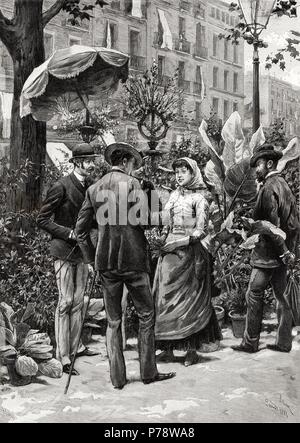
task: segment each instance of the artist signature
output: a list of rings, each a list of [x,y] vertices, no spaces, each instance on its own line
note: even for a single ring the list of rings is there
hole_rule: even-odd
[[[294,416],[295,415],[293,410],[291,406],[283,399],[282,394],[280,394],[279,400],[280,401],[275,403],[274,401],[267,399],[265,401],[265,405],[270,409],[272,409],[284,417]]]

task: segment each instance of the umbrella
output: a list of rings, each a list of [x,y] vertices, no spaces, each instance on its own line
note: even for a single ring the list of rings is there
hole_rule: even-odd
[[[71,110],[77,110],[83,107],[87,109],[88,101],[91,100],[95,101],[100,99],[109,92],[117,90],[118,86],[120,80],[125,82],[128,76],[128,70],[129,56],[115,50],[99,47],[92,47],[76,45],[56,51],[51,57],[33,71],[24,84],[21,97],[20,115],[24,117],[31,114],[33,118],[39,121],[48,121],[57,115],[57,104],[59,99],[67,93]]]

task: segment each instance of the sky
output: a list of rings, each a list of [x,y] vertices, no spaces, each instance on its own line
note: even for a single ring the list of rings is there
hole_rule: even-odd
[[[266,49],[260,49],[261,71],[261,75],[269,73],[300,87],[300,61],[290,58],[287,54],[286,61],[286,71],[279,70],[281,69],[274,65],[270,71],[265,70],[265,61],[267,56],[271,53],[276,53],[278,49],[285,47],[285,39],[292,36],[289,31],[294,30],[300,31],[300,7],[299,9],[299,15],[297,18],[281,17],[282,18],[274,17],[271,18],[267,29],[263,32],[262,37],[270,46]],[[252,59],[253,47],[245,43],[245,68],[246,72],[252,69]],[[300,44],[299,46],[299,52],[300,50]]]

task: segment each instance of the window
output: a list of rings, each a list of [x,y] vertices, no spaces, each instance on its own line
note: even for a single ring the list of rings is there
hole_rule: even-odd
[[[117,31],[118,30],[117,25],[116,23],[110,23],[111,39],[111,47],[112,49],[116,49],[117,47],[117,42],[118,38]]]
[[[225,100],[224,103],[224,121],[226,121],[228,119],[229,115],[229,101]]]
[[[239,63],[238,50],[238,45],[233,45],[233,49],[234,55],[233,53],[234,63],[238,64]]]
[[[140,54],[140,35],[139,31],[131,30],[130,29],[129,40],[129,47],[130,55],[137,56]]]
[[[213,6],[211,9],[211,13],[210,14],[212,18],[215,18],[216,14],[216,10]]]
[[[228,60],[229,43],[228,40],[224,40],[224,59],[227,60]]]
[[[69,46],[78,45],[82,44],[81,43],[81,38],[73,36],[69,36]]]
[[[232,15],[230,18],[230,24],[233,28],[235,25],[234,17]]]
[[[107,47],[111,49],[117,49],[118,32],[118,28],[116,23],[113,23],[109,21],[106,26],[106,31],[104,41],[104,47]],[[108,34],[108,31],[110,31],[110,34]],[[109,23],[109,27],[108,29],[108,25]]]
[[[218,8],[216,11],[216,16],[217,20],[220,20],[221,16],[220,14],[220,10]]]
[[[197,121],[201,120],[202,115],[201,110],[201,102],[196,102],[196,119]]]
[[[228,24],[230,24],[230,17],[228,13],[226,13],[226,24],[230,25]]]
[[[161,56],[158,56],[158,78],[160,81],[164,78],[163,77],[165,70],[165,57]]]
[[[224,90],[227,91],[228,89],[228,85],[229,71],[224,71]]]
[[[238,74],[236,73],[234,73],[233,82],[233,92],[236,93],[238,92]]]
[[[218,114],[219,110],[219,99],[217,98],[213,98],[213,104],[212,102],[213,110],[216,114]]]
[[[218,56],[218,47],[219,39],[217,35],[215,33],[213,36],[213,56],[216,57]]]
[[[186,28],[186,22],[184,18],[183,17],[179,17],[179,36],[185,36]]]
[[[181,87],[185,79],[185,62],[180,61],[178,65],[178,76],[179,84]]]
[[[226,12],[222,11],[222,20],[225,24],[225,13]]]
[[[54,50],[54,36],[52,33],[44,32],[44,39],[45,55],[45,59],[47,59],[53,54]]]
[[[239,103],[235,102],[233,104],[233,112],[238,112],[239,109],[238,104]]]
[[[213,70],[213,86],[214,88],[218,88],[218,81],[219,69],[216,67],[214,67]]]

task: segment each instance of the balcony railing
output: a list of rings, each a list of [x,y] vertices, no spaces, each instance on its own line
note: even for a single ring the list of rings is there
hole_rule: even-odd
[[[201,6],[195,6],[194,9],[194,17],[200,19],[205,19],[205,8]]]
[[[206,47],[199,46],[195,46],[194,51],[194,56],[197,57],[205,59],[209,58],[208,57],[208,48]]]
[[[190,93],[191,89],[191,82],[186,80],[179,79],[178,82],[178,87],[181,89],[185,92]]]
[[[190,12],[191,8],[191,6],[192,6],[190,1],[186,0],[180,0],[179,4],[180,10],[187,12]]]
[[[110,2],[110,8],[112,9],[119,10],[120,12],[121,8],[121,1],[114,0]]]
[[[146,58],[141,56],[134,55],[130,55],[130,68],[140,71],[144,71],[146,68]]]
[[[174,38],[174,46],[176,51],[183,52],[189,54],[191,53],[191,43],[184,39],[180,38]]]
[[[202,93],[202,89],[203,85],[201,83],[195,82],[194,83],[194,94],[201,95]]]

